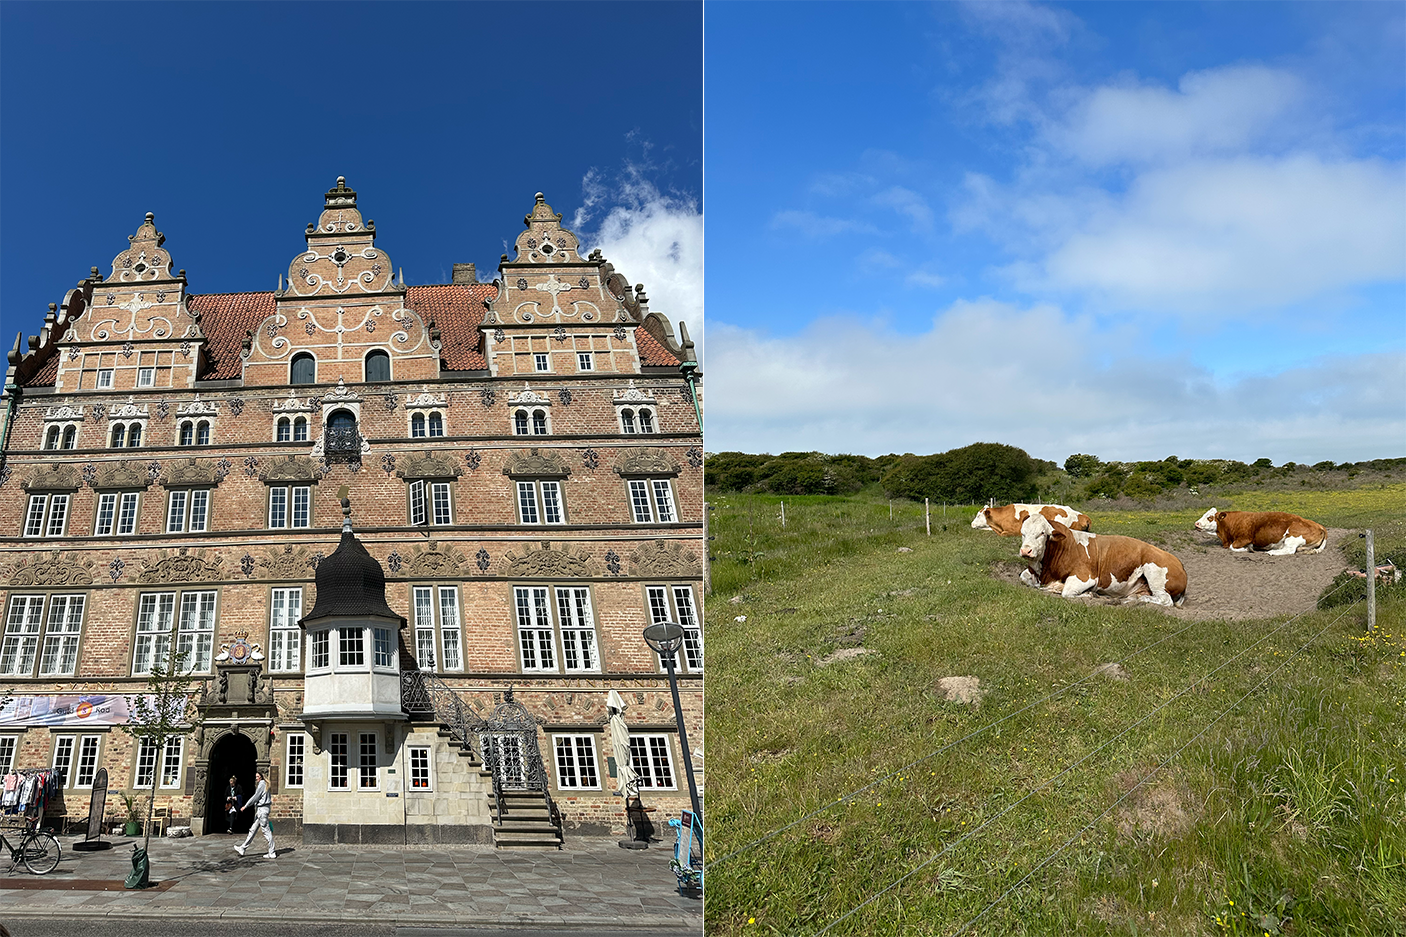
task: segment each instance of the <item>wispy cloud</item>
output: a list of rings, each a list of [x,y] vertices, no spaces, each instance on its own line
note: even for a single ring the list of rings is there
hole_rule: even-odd
[[[783,210],[774,214],[771,220],[771,227],[775,229],[791,229],[808,238],[822,239],[845,233],[856,233],[877,234],[878,230],[873,225],[866,222],[853,219],[823,216],[811,211],[799,210]]]

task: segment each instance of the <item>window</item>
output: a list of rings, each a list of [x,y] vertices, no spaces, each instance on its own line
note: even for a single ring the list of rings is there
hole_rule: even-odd
[[[180,426],[178,440],[178,444],[182,446],[189,446],[194,444],[194,424],[190,421],[183,421]]]
[[[652,411],[646,408],[641,408],[638,412],[639,427],[642,434],[654,434],[655,430]]]
[[[114,369],[100,369],[97,373],[97,378],[96,387],[99,389],[112,389],[114,386]]]
[[[132,671],[134,676],[148,675],[156,665],[166,666],[170,663],[171,639],[178,592],[143,593],[139,598],[137,630]],[[176,650],[183,658],[183,669],[187,672],[210,672],[216,611],[216,593],[212,591],[188,591],[180,594],[180,615],[176,638]]]
[[[100,737],[95,735],[81,737],[79,741],[78,756],[75,775],[73,782],[73,787],[92,789],[98,764],[100,745]]]
[[[330,631],[314,631],[310,636],[310,669],[322,669],[330,667]]]
[[[428,421],[430,437],[440,437],[445,436],[443,416],[437,412],[430,412]]]
[[[670,482],[666,479],[631,479],[628,483],[633,519],[635,523],[672,523],[678,521]]]
[[[330,415],[325,425],[324,440],[324,450],[329,457],[336,455],[354,457],[360,457],[362,440],[357,429],[357,417],[349,410],[338,410]]]
[[[211,424],[207,421],[202,421],[198,423],[196,431],[196,444],[203,446],[209,445],[211,440]]]
[[[393,666],[393,646],[390,629],[377,628],[373,629],[374,661],[375,666],[389,668]]]
[[[160,788],[171,789],[180,787],[181,771],[183,757],[184,737],[177,736],[167,739],[160,761]],[[150,738],[143,738],[139,745],[136,769],[133,788],[151,788],[157,769],[158,753],[156,744]]]
[[[285,787],[299,788],[303,786],[306,751],[306,734],[293,732],[287,734],[285,768]]]
[[[270,603],[270,623],[268,665],[270,671],[298,671],[301,665],[301,633],[298,626],[302,605],[302,588],[275,588],[271,590]]]
[[[30,496],[25,521],[23,535],[27,537],[49,537],[64,536],[70,500],[70,494],[37,494]]]
[[[75,676],[87,596],[75,595],[12,595],[3,637],[0,641],[0,676],[33,676],[38,658],[40,676]],[[46,597],[49,604],[47,620],[43,614]]]
[[[589,588],[581,587],[518,586],[513,589],[519,641],[520,660],[523,671],[557,672],[559,656],[562,670],[569,672],[598,672],[600,667]],[[560,651],[559,655],[556,634],[558,626],[561,632]],[[551,601],[553,590],[556,598],[555,611]],[[558,619],[553,621],[554,610]]]
[[[411,418],[411,434],[412,438],[424,437],[427,435],[426,428],[426,420],[424,414],[420,413],[414,413]]]
[[[308,440],[308,422],[305,417],[299,416],[290,421],[287,417],[280,418],[276,424],[276,441],[280,442],[297,441],[302,442]]]
[[[0,776],[8,774],[13,770],[15,758],[18,746],[18,736],[8,735],[10,736],[0,736]]]
[[[290,367],[290,383],[296,385],[315,384],[316,370],[316,364],[314,356],[308,353],[300,353],[293,358]]]
[[[519,521],[524,524],[565,524],[560,482],[556,481],[518,481],[516,484],[518,497]]]
[[[152,786],[155,773],[156,755],[156,747],[150,739],[144,738],[139,742],[137,759],[133,786],[137,788],[148,788]]]
[[[294,419],[293,426],[293,437],[294,441],[307,441],[309,437],[308,434],[308,420],[304,417],[300,416]]]
[[[166,533],[193,532],[205,532],[208,528],[210,493],[209,489],[172,489],[168,495],[168,507],[166,529]]]
[[[125,442],[125,424],[117,424],[112,427],[110,439],[110,448],[116,448],[123,447]]]
[[[77,739],[73,736],[56,736],[51,767],[54,773],[63,779],[62,787],[71,787],[74,750]]]
[[[594,738],[589,735],[576,736],[554,736],[554,743],[557,771],[557,785],[559,789],[600,789]]]
[[[155,385],[155,369],[151,367],[144,367],[139,369],[137,385],[139,388],[152,387]]]
[[[577,365],[579,371],[593,371],[593,355],[589,352],[577,352]]]
[[[101,493],[98,498],[94,531],[94,535],[129,535],[135,533],[136,527],[139,492],[119,492],[117,493]]]
[[[430,757],[430,747],[409,747],[410,783],[410,790],[431,790]],[[4,741],[0,740],[0,745]]]
[[[60,435],[61,431],[59,426],[55,425],[50,427],[46,432],[43,448],[47,450],[57,449],[59,445]]]
[[[375,790],[378,786],[377,761],[377,737],[375,733],[359,733],[359,763],[358,790]]]
[[[638,775],[640,788],[676,789],[673,771],[668,737],[663,735],[630,735],[631,766]]]
[[[374,350],[367,355],[365,361],[365,381],[374,382],[389,381],[391,377],[390,370],[390,359],[388,353],[382,350]]]
[[[531,411],[524,409],[517,409],[514,414],[514,432],[518,435],[545,435],[549,433],[548,419],[546,411],[542,409],[535,409]]]
[[[165,748],[165,753],[162,760],[161,783],[161,788],[175,788],[180,786],[181,767],[184,743],[184,738],[179,736],[168,739]]]
[[[697,614],[692,585],[680,585],[667,586],[646,586],[646,592],[651,624],[673,621],[684,628],[684,640],[681,648],[682,660],[676,653],[675,668],[685,669],[689,672],[703,672],[703,644],[701,624]],[[659,666],[663,669],[665,665],[661,656]]]
[[[420,668],[432,671],[436,669],[436,625],[438,625],[440,670],[454,671],[463,670],[461,630],[457,587],[443,586],[437,588],[437,602],[434,588],[429,586],[415,586],[412,590],[414,617],[416,659]]]
[[[348,770],[348,733],[331,733],[328,748],[330,765],[329,778],[329,787],[333,789],[347,789],[349,785]]]
[[[428,524],[447,525],[452,523],[452,509],[450,493],[450,484],[446,482],[428,482],[421,479],[409,484],[410,514],[410,522],[412,526],[420,526]]]
[[[633,411],[629,409],[621,409],[621,418],[622,432],[626,434],[635,434],[637,430]]]
[[[545,372],[550,370],[549,354],[545,353],[534,353],[534,367],[537,372]]]
[[[268,525],[270,529],[305,528],[310,526],[310,486],[278,486],[269,488],[269,500]]]
[[[135,448],[141,445],[143,430],[143,425],[137,421],[128,424],[120,423],[113,424],[111,430],[109,448]]]
[[[65,428],[63,433],[62,448],[66,450],[73,449],[76,445],[77,427],[74,425],[70,425]]]
[[[339,628],[339,667],[361,667],[365,665],[365,659],[364,634],[362,628]]]
[[[278,420],[276,426],[276,442],[286,442],[291,440],[291,422],[286,416]]]

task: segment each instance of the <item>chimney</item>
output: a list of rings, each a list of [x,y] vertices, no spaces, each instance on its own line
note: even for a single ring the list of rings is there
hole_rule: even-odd
[[[456,284],[465,283],[472,284],[477,282],[475,267],[475,263],[453,263],[452,282]]]

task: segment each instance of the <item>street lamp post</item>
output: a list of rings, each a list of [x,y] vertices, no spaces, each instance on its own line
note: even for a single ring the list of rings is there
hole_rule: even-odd
[[[647,627],[643,632],[646,643],[663,657],[668,675],[673,700],[693,812],[701,824],[702,812],[696,785],[674,666],[675,654],[683,644],[684,628],[675,622],[662,622]]]

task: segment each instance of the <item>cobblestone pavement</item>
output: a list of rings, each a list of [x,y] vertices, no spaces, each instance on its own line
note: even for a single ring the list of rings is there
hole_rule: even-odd
[[[93,891],[95,881],[123,880],[131,869],[132,839],[113,837],[113,849],[78,853],[64,837],[62,863],[42,879],[19,866],[0,879],[0,920],[13,921],[52,916],[82,918],[139,916],[285,921],[292,917],[313,921],[436,925],[593,925],[702,930],[702,901],[678,895],[669,865],[672,843],[661,842],[646,850],[625,850],[608,838],[569,838],[564,850],[549,852],[502,852],[490,846],[384,847],[279,845],[277,860],[262,859],[259,840],[242,859],[234,851],[234,836],[152,840],[151,880],[174,885],[148,891]]]

